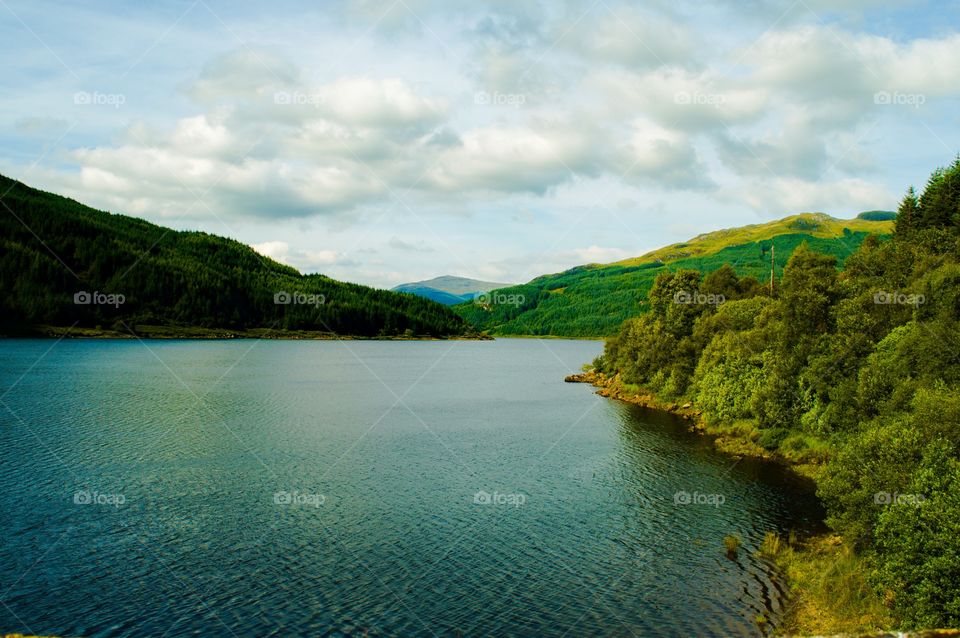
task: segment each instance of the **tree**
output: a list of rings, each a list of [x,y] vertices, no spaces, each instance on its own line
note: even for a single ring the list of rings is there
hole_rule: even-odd
[[[913,186],[910,186],[906,194],[898,207],[898,214],[895,223],[895,231],[898,237],[906,237],[916,230],[919,222],[920,211],[918,198],[914,190]]]

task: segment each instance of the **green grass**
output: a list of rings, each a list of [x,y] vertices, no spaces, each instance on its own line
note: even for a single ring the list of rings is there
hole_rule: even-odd
[[[895,623],[881,597],[866,581],[865,575],[871,571],[865,564],[868,559],[856,554],[835,535],[819,536],[802,543],[793,538],[786,539],[774,533],[767,533],[759,551],[759,556],[774,564],[785,578],[789,587],[790,600],[784,620],[778,631],[803,635],[876,632],[891,629]]]
[[[801,214],[768,223],[718,231],[699,236],[687,242],[662,248],[642,256],[610,264],[580,266],[560,273],[541,276],[526,284],[502,289],[503,294],[523,295],[524,303],[519,306],[494,306],[487,308],[471,303],[454,306],[456,312],[480,329],[499,335],[550,335],[576,337],[611,336],[625,320],[642,313],[645,299],[658,274],[665,271],[686,268],[709,272],[729,262],[740,276],[752,276],[764,281],[769,280],[770,258],[769,248],[773,245],[778,276],[794,250],[805,240],[814,251],[836,256],[840,266],[870,234],[889,235],[892,231],[892,220],[872,221],[864,219],[838,220],[822,214]]]

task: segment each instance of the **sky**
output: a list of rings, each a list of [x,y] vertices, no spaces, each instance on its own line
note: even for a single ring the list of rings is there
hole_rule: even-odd
[[[0,173],[104,210],[138,216],[159,224],[232,237],[303,271],[380,287],[450,274],[500,282],[520,282],[585,263],[616,261],[706,232],[814,210],[848,218],[864,210],[893,209],[909,184],[921,186],[933,168],[949,163],[960,150],[960,2],[928,0],[657,0],[622,2],[615,0],[378,0],[251,3],[217,0],[135,2],[0,0],[0,144]]]

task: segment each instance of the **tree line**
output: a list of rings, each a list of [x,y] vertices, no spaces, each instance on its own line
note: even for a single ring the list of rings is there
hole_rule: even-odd
[[[960,158],[951,165],[933,172],[920,195],[910,188],[900,205],[893,236],[885,241],[872,236],[847,258],[842,273],[835,258],[800,246],[792,255],[772,286],[723,266],[706,275],[683,269],[659,274],[646,300],[644,314],[625,322],[594,365],[603,372],[649,389],[665,399],[693,401],[710,423],[737,426],[765,448],[796,462],[822,464],[817,487],[828,513],[828,524],[854,546],[869,571],[868,580],[905,628],[960,626]]]
[[[176,231],[138,219],[95,210],[66,198],[36,190],[0,175],[0,192],[5,192],[0,210],[0,325],[8,330],[40,325],[98,327],[126,331],[138,325],[176,326],[231,329],[272,328],[278,330],[311,330],[358,336],[428,335],[432,336],[463,335],[473,330],[465,321],[444,306],[419,297],[336,281],[320,274],[306,275],[263,256],[240,242],[206,233]]]

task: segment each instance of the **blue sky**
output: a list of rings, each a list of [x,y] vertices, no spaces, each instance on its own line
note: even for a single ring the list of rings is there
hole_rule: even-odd
[[[960,149],[960,3],[898,0],[717,0],[702,2],[379,0],[352,2],[64,2],[0,0],[0,34],[5,72],[0,83],[0,172],[106,210],[140,216],[161,224],[232,236],[300,269],[382,287],[447,273],[512,283],[587,262],[618,260],[713,229],[760,222],[803,211],[821,211],[845,218],[867,209],[893,208],[908,184],[922,184],[932,168],[949,162]]]

